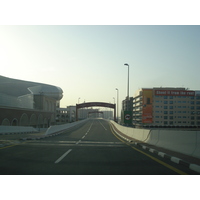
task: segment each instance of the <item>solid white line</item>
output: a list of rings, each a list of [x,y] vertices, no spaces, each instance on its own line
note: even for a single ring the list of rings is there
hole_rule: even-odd
[[[60,157],[60,158],[55,161],[56,164],[60,162],[64,157],[72,151],[72,149],[70,149],[65,153]]]

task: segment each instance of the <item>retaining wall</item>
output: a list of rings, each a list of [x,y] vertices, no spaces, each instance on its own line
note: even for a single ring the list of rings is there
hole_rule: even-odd
[[[200,131],[189,131],[169,130],[155,130],[139,129],[127,127],[122,126],[112,121],[110,121],[119,131],[128,136],[134,139],[139,140],[146,143],[160,147],[170,150],[178,152],[195,157],[200,158]]]

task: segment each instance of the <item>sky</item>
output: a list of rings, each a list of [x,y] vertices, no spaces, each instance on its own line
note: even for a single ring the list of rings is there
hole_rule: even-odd
[[[200,67],[200,26],[175,26],[118,25],[79,25],[35,26],[31,25],[17,26],[6,26],[0,25],[0,67],[1,71],[0,75],[17,79],[49,84],[62,88],[64,96],[61,101],[61,108],[78,103],[87,102],[108,102],[113,103],[117,101],[117,87],[119,92],[119,104],[127,95],[127,87],[128,67],[123,64],[128,63],[130,67],[129,82],[129,96],[134,96],[135,92],[140,88],[163,87],[184,87],[193,90],[200,90],[199,65]]]

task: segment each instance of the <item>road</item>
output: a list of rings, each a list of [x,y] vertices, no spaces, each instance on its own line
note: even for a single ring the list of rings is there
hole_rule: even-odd
[[[196,173],[183,166],[173,163],[139,148],[129,143],[124,141],[115,134],[108,121],[101,119],[91,119],[80,127],[66,131],[59,135],[39,140],[33,140],[17,143],[11,146],[4,147],[0,148],[0,174],[11,175],[158,175],[195,174]]]

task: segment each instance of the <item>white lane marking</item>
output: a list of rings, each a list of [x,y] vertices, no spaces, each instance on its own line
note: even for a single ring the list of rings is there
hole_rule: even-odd
[[[85,138],[85,137],[89,132],[92,126],[94,121],[93,121],[90,126],[88,130],[87,131],[83,137],[82,135],[82,139]],[[80,143],[82,141],[80,140],[76,142],[76,145]]]
[[[103,124],[98,120],[99,122],[105,130],[107,130]]]
[[[75,143],[78,144],[82,141],[80,139],[78,142]]]
[[[90,126],[87,132],[87,134],[90,130],[94,122],[95,121],[93,121]]]
[[[70,149],[66,152],[59,158],[55,161],[55,164],[59,163],[60,161],[72,151],[72,149]]]

